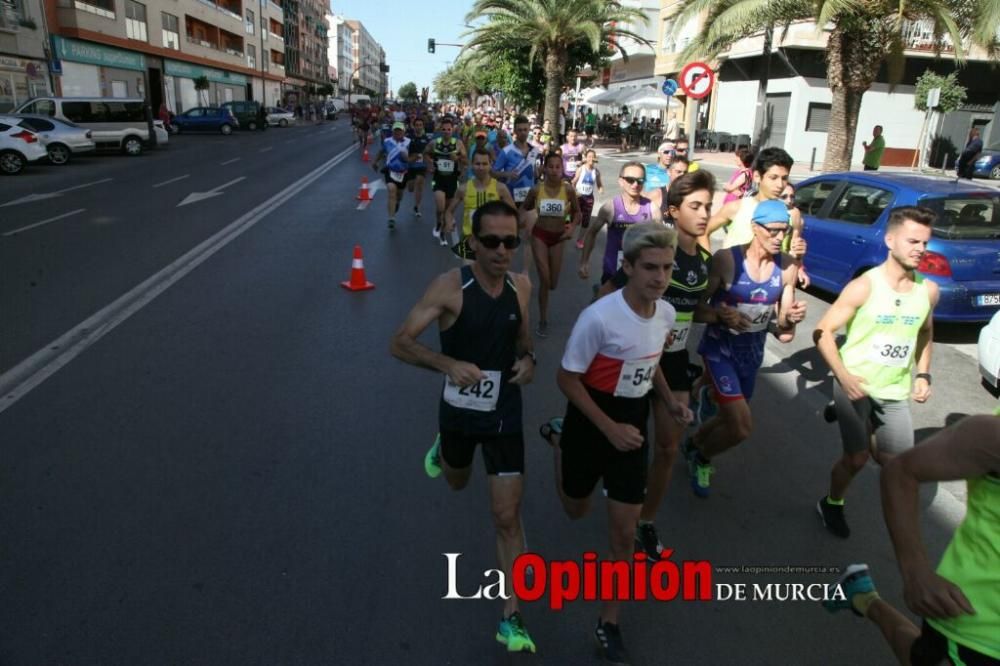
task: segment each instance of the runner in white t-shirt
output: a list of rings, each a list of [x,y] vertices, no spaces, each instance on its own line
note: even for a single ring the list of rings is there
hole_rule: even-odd
[[[693,417],[687,407],[673,397],[658,363],[675,319],[674,307],[661,298],[670,282],[677,240],[675,231],[657,223],[634,224],[625,232],[623,269],[629,280],[623,289],[593,303],[581,313],[570,336],[557,377],[558,385],[569,400],[560,440],[555,447],[557,489],[567,515],[578,519],[589,511],[594,488],[602,478],[607,502],[611,549],[608,560],[631,561],[634,548],[635,527],[645,495],[647,464],[646,428],[652,391],[665,402],[671,416],[687,424]],[[627,656],[618,627],[620,602],[606,601],[594,634],[603,656],[610,663],[627,663]]]

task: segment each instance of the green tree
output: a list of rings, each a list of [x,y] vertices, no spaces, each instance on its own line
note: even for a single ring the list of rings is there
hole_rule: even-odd
[[[957,110],[966,101],[966,88],[957,82],[957,73],[953,72],[943,76],[931,70],[926,70],[917,80],[915,95],[915,106],[918,110],[927,111],[927,96],[929,91],[934,88],[941,88],[940,100],[936,110],[943,113],[947,113]]]
[[[416,102],[419,96],[416,84],[413,82],[407,82],[400,87],[398,93],[399,98],[405,101],[412,102]]]
[[[545,84],[543,118],[557,121],[560,97],[565,83],[572,50],[581,45],[596,59],[604,47],[613,44],[624,57],[629,56],[616,39],[627,38],[648,46],[650,42],[620,24],[646,24],[646,14],[639,8],[627,6],[616,0],[476,0],[465,20],[471,22],[486,17],[486,22],[468,32],[466,48],[475,49],[487,57],[522,49],[527,51],[527,63],[531,65],[540,60]]]
[[[859,112],[864,93],[871,87],[883,65],[887,67],[890,82],[896,83],[901,80],[905,63],[904,50],[904,30],[907,20],[923,19],[931,22],[940,46],[946,35],[954,46],[956,62],[964,59],[963,38],[971,34],[976,42],[989,48],[995,46],[996,34],[987,39],[986,31],[973,32],[977,20],[998,14],[999,0],[683,0],[673,22],[675,34],[691,19],[704,15],[703,28],[682,53],[680,59],[684,61],[697,57],[713,57],[743,38],[766,31],[770,26],[782,26],[786,30],[792,22],[810,21],[819,26],[829,26],[826,54],[827,80],[832,96],[832,103],[824,168],[829,171],[844,171],[850,168]]]

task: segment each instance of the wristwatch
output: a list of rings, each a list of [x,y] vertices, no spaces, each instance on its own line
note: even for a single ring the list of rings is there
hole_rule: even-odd
[[[932,378],[931,374],[927,373],[920,373],[916,374],[916,379],[922,379],[926,380],[929,385],[932,384]]]
[[[533,364],[537,366],[537,358],[534,352],[532,351],[528,351],[520,358],[522,359],[526,357],[530,358],[532,360]]]

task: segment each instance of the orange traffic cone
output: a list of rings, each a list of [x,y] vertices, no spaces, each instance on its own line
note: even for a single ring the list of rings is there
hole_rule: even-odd
[[[368,181],[366,177],[362,177],[361,187],[359,193],[357,197],[358,200],[364,202],[372,201],[368,185]]]
[[[367,281],[364,269],[362,251],[360,245],[356,245],[354,249],[351,274],[350,280],[341,282],[342,287],[351,291],[357,291],[370,290],[375,288],[374,284]]]
[[[367,143],[363,151],[362,158],[362,162],[366,163],[370,162],[370,158],[367,146]]]

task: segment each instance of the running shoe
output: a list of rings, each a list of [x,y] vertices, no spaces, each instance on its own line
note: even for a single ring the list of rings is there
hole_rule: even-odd
[[[388,223],[388,229],[390,230],[394,230],[395,228],[395,219],[393,218],[389,218]]]
[[[507,647],[508,652],[536,652],[536,646],[528,634],[519,612],[515,611],[511,616],[500,621],[496,636],[496,640]]]
[[[846,539],[850,537],[850,529],[846,522],[844,515],[844,506],[830,503],[828,496],[823,496],[817,503],[816,507],[823,524],[829,532],[841,538]]]
[[[691,441],[691,437],[689,435],[684,441],[682,445],[682,451],[687,463],[692,489],[695,495],[701,498],[706,498],[709,496],[710,480],[711,476],[714,472],[714,469],[709,462],[705,461],[703,457]]]
[[[629,662],[629,657],[622,638],[620,630],[617,624],[602,622],[599,618],[594,634],[598,653],[606,664],[610,664],[618,666],[627,666]]]
[[[413,208],[413,212],[416,218],[420,218],[423,216],[422,215],[418,207],[414,206]]]
[[[548,338],[548,322],[540,321],[537,326],[536,330],[536,334],[541,338]]]
[[[864,617],[855,607],[854,600],[857,595],[872,593],[876,592],[868,565],[864,564],[854,564],[848,566],[844,573],[834,586],[841,589],[844,595],[828,595],[834,597],[821,603],[831,614],[841,610],[850,610],[860,617]]]
[[[431,478],[437,478],[442,472],[441,463],[440,448],[441,438],[440,433],[438,433],[432,446],[425,455],[424,460],[425,473]]]
[[[635,537],[635,548],[636,552],[644,552],[649,560],[655,562],[660,560],[660,556],[664,548],[659,538],[654,523],[641,523],[637,525]]]
[[[435,226],[433,230],[432,229],[432,234],[434,238],[439,238],[441,237],[440,228],[441,227]]]
[[[449,247],[449,242],[447,238],[447,234],[440,234],[439,237],[439,245],[442,247]]]

